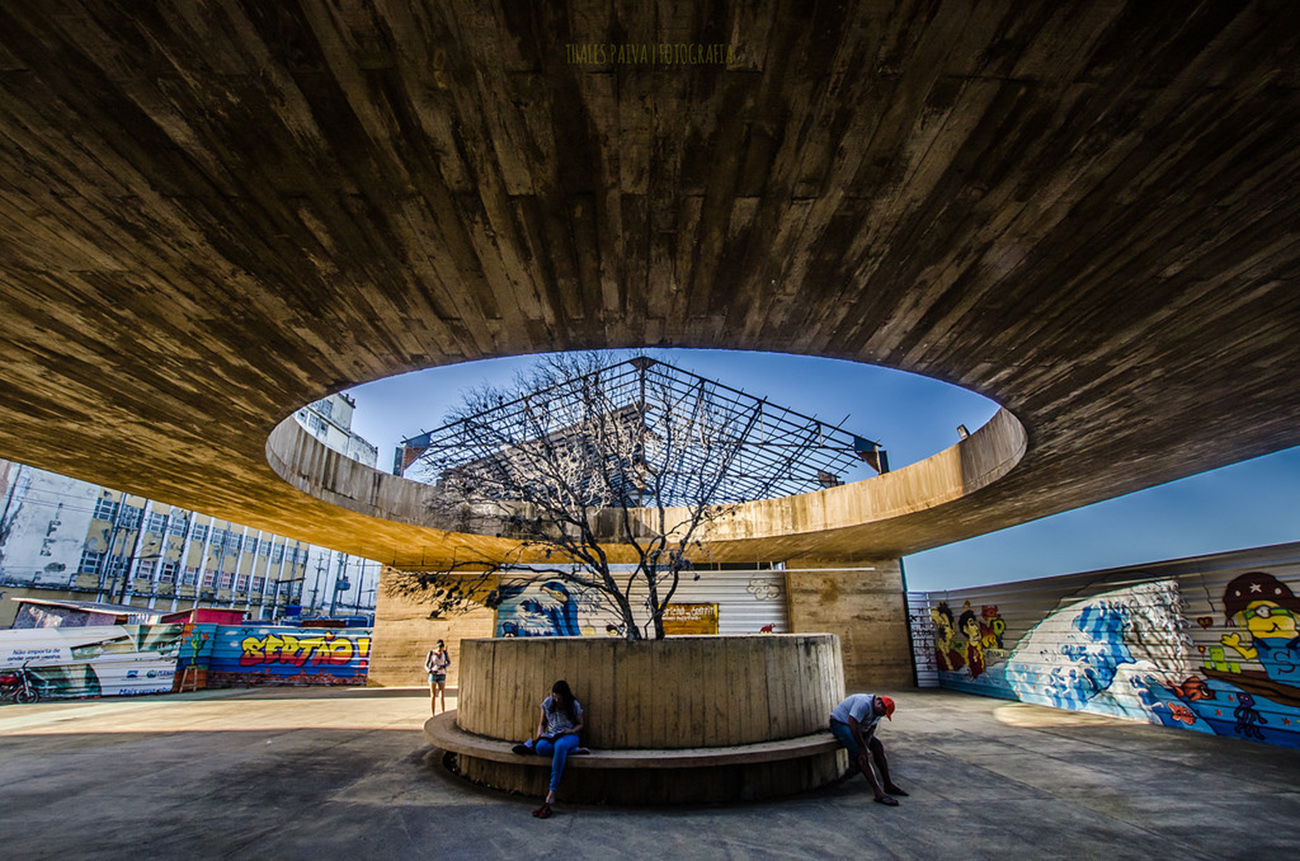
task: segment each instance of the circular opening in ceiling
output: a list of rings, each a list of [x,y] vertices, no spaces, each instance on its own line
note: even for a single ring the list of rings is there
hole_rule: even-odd
[[[645,351],[645,356],[718,383],[763,403],[776,403],[878,443],[889,453],[890,473],[878,477],[868,464],[842,477],[843,486],[814,487],[818,492],[761,498],[722,507],[726,516],[709,522],[698,540],[716,561],[788,558],[811,552],[861,554],[874,547],[891,556],[933,543],[934,510],[969,497],[1006,475],[1025,455],[1028,436],[1017,418],[990,400],[955,386],[913,374],[847,361],[773,353],[675,349]],[[520,372],[568,352],[480,361],[399,375],[329,396],[344,408],[339,423],[364,442],[376,472],[359,466],[340,454],[347,445],[333,444],[303,421],[320,405],[319,401],[277,426],[267,440],[268,465],[293,487],[330,505],[384,521],[369,537],[379,556],[396,566],[426,571],[486,555],[509,559],[530,551],[521,529],[537,510],[528,494],[461,498],[392,474],[393,454],[402,440],[439,428],[465,391],[510,381]],[[621,512],[636,512],[637,523],[669,509],[620,498],[612,509],[595,500],[589,507],[605,538]],[[611,364],[639,355],[625,350],[589,354]]]
[[[693,386],[708,387],[710,408],[729,413],[733,430],[757,417],[747,451],[754,455],[750,468],[756,475],[750,498],[775,497],[873,477],[881,467],[895,470],[935,454],[986,423],[998,409],[997,403],[973,392],[924,376],[856,362],[788,354],[717,350],[659,349],[637,352],[607,350],[591,354],[603,367],[620,366],[625,373],[613,373],[623,383],[635,386],[637,373],[623,364],[636,355],[654,359],[654,375],[667,395],[689,405]],[[355,406],[350,416],[350,432],[363,442],[350,446],[365,461],[366,441],[373,445],[378,468],[429,481],[437,480],[426,468],[423,475],[409,442],[427,442],[431,435],[447,444],[455,438],[444,433],[452,412],[460,406],[462,418],[467,397],[489,388],[509,392],[518,378],[547,361],[547,355],[529,355],[464,363],[395,376],[356,387],[344,393]],[[328,444],[328,423],[301,409],[298,421]],[[803,481],[769,480],[781,470],[797,472]],[[865,442],[884,450],[883,458],[875,459],[861,451]],[[771,484],[768,493],[752,493],[760,484]]]

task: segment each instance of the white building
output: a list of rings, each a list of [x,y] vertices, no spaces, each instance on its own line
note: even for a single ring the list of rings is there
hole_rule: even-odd
[[[117,602],[168,610],[205,606],[241,609],[254,619],[277,620],[298,615],[306,617],[373,615],[380,564],[179,508],[0,459],[0,597],[66,597],[82,600]],[[0,600],[0,626],[11,625],[15,602]]]
[[[352,431],[352,420],[356,402],[343,393],[336,393],[299,409],[295,416],[300,425],[328,447],[373,468],[377,463],[377,447]]]

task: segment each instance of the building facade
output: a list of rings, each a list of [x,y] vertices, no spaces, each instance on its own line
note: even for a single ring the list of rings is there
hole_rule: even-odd
[[[377,465],[378,448],[352,430],[352,420],[356,405],[354,400],[342,393],[336,393],[300,408],[294,416],[302,427],[319,439],[326,446],[364,464],[373,468]]]
[[[168,611],[204,606],[242,610],[253,620],[270,620],[373,615],[380,564],[17,463],[0,460],[0,598],[67,596],[83,600],[125,603]],[[0,627],[12,624],[16,602],[0,599]]]

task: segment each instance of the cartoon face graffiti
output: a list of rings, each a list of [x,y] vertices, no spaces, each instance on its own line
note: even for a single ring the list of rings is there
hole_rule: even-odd
[[[1249,635],[1245,642],[1239,633],[1224,634],[1220,639],[1223,644],[1234,649],[1244,658],[1260,661],[1271,678],[1293,684],[1300,682],[1300,638],[1296,621],[1300,614],[1300,601],[1289,587],[1270,574],[1256,571],[1240,575],[1227,585],[1224,597],[1224,610],[1229,622],[1244,626]]]
[[[930,608],[930,616],[935,629],[935,638],[946,642],[952,639],[954,632],[952,613],[946,602],[941,602],[938,606]]]
[[[1295,611],[1274,605],[1268,602],[1253,602],[1244,612],[1250,632],[1254,637],[1277,637],[1290,638],[1296,635],[1297,629]]]
[[[967,666],[972,678],[978,678],[984,671],[984,660],[981,625],[973,610],[965,610],[960,617],[959,624],[961,631],[967,638]]]
[[[1254,637],[1280,637],[1291,638],[1297,635],[1297,617],[1300,613],[1300,603],[1289,587],[1265,572],[1251,572],[1240,576],[1229,583],[1225,591],[1224,602],[1225,614],[1230,618],[1242,613],[1248,630]]]
[[[935,634],[936,658],[940,670],[955,671],[964,667],[965,662],[960,653],[955,647],[953,640],[955,633],[953,615],[947,602],[940,602],[937,606],[930,609],[930,615],[934,625]]]
[[[578,636],[582,633],[578,624],[577,605],[564,583],[557,581],[548,581],[542,584],[531,584],[525,587],[503,588],[503,600],[499,609],[499,636]]]

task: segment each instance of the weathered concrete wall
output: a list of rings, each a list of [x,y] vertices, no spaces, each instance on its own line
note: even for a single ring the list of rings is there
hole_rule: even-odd
[[[1295,214],[1276,197],[1300,175],[1294,56],[1300,33],[1271,3],[1226,4],[1252,12],[1198,14],[1192,39],[1168,40],[1187,13],[1130,14],[1130,4],[1095,4],[1096,14],[1056,15],[1059,3],[1035,0],[971,14],[969,3],[938,4],[921,22],[862,3],[808,17],[794,3],[771,12],[743,3],[703,17],[691,4],[618,4],[619,28],[707,44],[725,30],[741,41],[735,67],[679,66],[666,78],[556,61],[574,20],[611,21],[610,4],[560,3],[552,16],[481,15],[478,3],[366,4],[366,14],[341,15],[328,3],[277,14],[278,3],[218,4],[222,26],[195,26],[190,15],[156,15],[149,4],[27,4],[0,29],[0,53],[24,84],[5,88],[6,108],[38,145],[0,150],[6,182],[0,333],[5,359],[0,455],[404,568],[440,557],[447,536],[390,521],[364,483],[386,484],[373,469],[355,483],[321,484],[351,508],[287,490],[265,450],[275,423],[311,401],[390,374],[472,360],[578,348],[668,346],[787,351],[874,363],[947,380],[993,398],[1030,429],[1024,455],[1001,479],[973,493],[968,471],[931,476],[950,501],[887,519],[836,521],[837,509],[876,503],[847,488],[808,501],[807,515],[845,528],[795,533],[776,523],[768,553],[741,535],[713,553],[717,561],[914,553],[1299,443],[1300,353]],[[823,43],[827,27],[837,35],[813,64],[785,61]],[[904,476],[872,485],[906,503]],[[1099,110],[1123,103],[1123,122],[1098,122]],[[879,75],[857,75],[862,57],[881,57]]]
[[[494,635],[494,612],[484,607],[463,615],[435,619],[429,617],[433,606],[428,597],[395,591],[392,584],[403,572],[386,567],[380,576],[368,684],[372,686],[398,686],[425,685],[428,680],[423,665],[426,654],[438,639],[444,640],[452,658],[447,679],[448,688],[459,686],[460,639],[489,638]]]
[[[1027,435],[1017,417],[1003,410],[970,437],[929,458],[884,475],[820,491],[741,504],[727,517],[706,525],[700,537],[713,561],[745,561],[788,558],[811,554],[844,557],[868,547],[877,556],[901,555],[916,544],[917,519],[985,488],[1010,472],[1026,453]],[[460,533],[432,527],[425,485],[372,469],[326,448],[291,419],[281,423],[266,441],[266,456],[271,467],[296,488],[327,503],[375,519],[358,539],[373,544],[368,556],[408,570],[436,570],[468,555],[483,559],[544,560],[540,551],[531,553],[496,529]],[[634,562],[632,548],[616,544],[612,517],[597,518],[592,527],[607,540],[605,550],[613,561]],[[689,516],[669,508],[668,522],[687,522]],[[657,509],[639,512],[647,520],[658,516]],[[395,549],[383,546],[385,540],[395,541]]]
[[[849,692],[870,692],[914,686],[915,681],[907,623],[907,611],[900,560],[878,560],[854,562],[800,559],[791,561],[786,575],[791,631],[802,633],[824,632],[839,635],[843,654],[845,684]]]
[[[844,657],[844,675],[849,691],[910,687],[915,684],[901,566],[898,560],[853,561],[800,559],[792,561],[786,574],[787,606],[791,633],[831,633],[839,635]],[[381,686],[403,686],[425,683],[422,665],[425,653],[439,637],[445,641],[453,659],[447,685],[454,687],[459,685],[459,640],[494,636],[494,613],[486,608],[459,616],[430,619],[432,594],[414,594],[408,589],[394,590],[393,584],[403,573],[388,567],[381,578],[376,614],[369,684]]]

